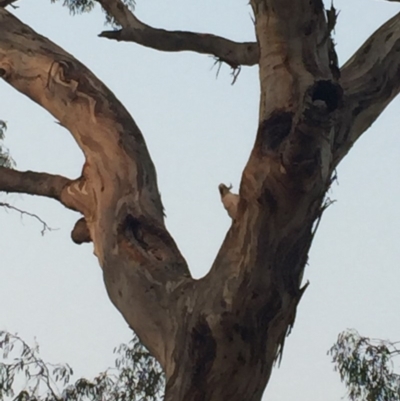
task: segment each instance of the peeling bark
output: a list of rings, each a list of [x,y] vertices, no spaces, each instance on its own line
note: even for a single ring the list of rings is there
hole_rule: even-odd
[[[82,64],[47,39],[36,33],[6,11],[0,8],[0,74],[6,82],[45,108],[69,130],[84,153],[86,161],[80,178],[73,180],[41,173],[21,172],[0,168],[0,190],[22,192],[51,197],[84,215],[73,230],[72,239],[78,243],[92,241],[104,275],[105,283],[110,299],[164,368],[167,380],[166,401],[259,401],[270,376],[274,362],[282,355],[285,339],[294,324],[297,306],[307,286],[302,286],[302,277],[317,224],[325,207],[323,201],[336,166],[355,141],[398,92],[398,15],[377,31],[344,67],[340,76],[331,39],[332,20],[327,18],[321,0],[250,0],[255,17],[260,80],[260,107],[259,124],[254,146],[242,176],[237,207],[232,224],[209,273],[202,280],[193,280],[183,257],[165,227],[155,170],[141,133],[131,116],[108,88]],[[125,29],[137,29],[138,19],[124,8],[112,9],[119,2],[99,1]],[[197,43],[198,37],[185,34],[185,46],[173,48],[169,33],[159,31],[172,50],[192,49],[201,52],[209,46],[220,46]],[[154,32],[141,39],[144,45],[154,46],[149,39]]]

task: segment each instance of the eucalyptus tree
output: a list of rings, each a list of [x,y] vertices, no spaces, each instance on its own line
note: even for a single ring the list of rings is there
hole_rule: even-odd
[[[400,375],[395,369],[398,365],[394,359],[400,354],[398,343],[385,340],[370,338],[362,336],[355,330],[348,330],[339,334],[337,341],[329,351],[336,370],[340,375],[341,380],[344,382],[348,391],[348,396],[351,401],[400,401]]]
[[[126,0],[65,0],[64,4],[74,12],[90,11],[98,2],[115,28],[99,35],[110,40],[132,42],[162,51],[189,51],[211,55],[237,72],[241,67],[256,65],[259,72],[260,94],[258,123],[254,145],[242,175],[234,218],[209,273],[200,280],[193,279],[186,261],[166,228],[155,169],[142,134],[133,118],[104,83],[70,54],[17,19],[11,12],[16,1],[2,0],[0,10],[0,75],[4,81],[46,109],[71,133],[86,157],[81,176],[73,180],[62,176],[0,167],[0,190],[50,197],[82,215],[71,232],[75,243],[92,242],[101,267],[110,299],[162,367],[166,377],[166,401],[260,400],[276,360],[281,355],[286,337],[294,323],[298,304],[306,288],[301,282],[309,251],[320,218],[326,206],[325,196],[334,178],[336,168],[362,134],[382,112],[399,91],[400,14],[396,15],[373,34],[343,67],[339,68],[331,34],[336,22],[336,9],[325,10],[322,0],[249,0],[254,17],[255,42],[240,43],[208,33],[169,31],[152,27],[138,19],[130,2]]]
[[[162,398],[164,378],[159,365],[134,335],[129,344],[122,344],[113,350],[116,355],[115,366],[100,373],[91,380],[83,377],[73,380],[75,371],[67,364],[55,364],[44,361],[40,355],[39,345],[30,346],[20,336],[4,331],[0,331],[0,400],[12,399],[16,401],[131,401],[139,400],[144,401],[157,401]]]

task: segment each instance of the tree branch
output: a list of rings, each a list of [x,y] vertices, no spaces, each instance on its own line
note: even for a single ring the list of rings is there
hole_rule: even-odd
[[[233,68],[243,65],[251,66],[258,63],[259,51],[257,43],[253,42],[238,43],[215,35],[180,31],[170,31],[153,28],[141,22],[121,0],[97,0],[108,14],[111,15],[122,28],[121,30],[109,31],[105,31],[99,34],[99,36],[120,41],[130,41],[144,46],[163,51],[173,52],[184,51],[192,51],[203,54],[209,54],[214,56],[219,60],[225,62]]]
[[[76,185],[81,185],[81,180],[71,180],[63,176],[29,171],[23,172],[3,167],[0,167],[0,190],[9,193],[22,193],[32,195],[44,196],[58,201],[71,210],[79,211],[84,214],[85,209],[82,205],[80,198],[73,192],[76,192]],[[85,219],[81,217],[75,225],[71,235],[74,242],[80,244],[91,240]],[[46,229],[50,229],[45,222],[41,220],[38,216],[25,212],[5,203],[0,203],[0,206],[4,206],[19,211],[20,213],[29,215],[38,219],[43,225],[42,235]]]
[[[141,132],[128,112],[103,83],[83,65],[69,54],[46,38],[38,34],[4,9],[0,7],[0,75],[5,81],[43,107],[55,117],[73,136],[85,155],[86,161],[80,178],[71,182],[57,178],[2,170],[3,190],[15,189],[52,197],[73,206],[84,214],[85,220],[77,223],[73,233],[73,239],[78,242],[93,240],[95,253],[103,270],[105,284],[111,300],[138,335],[165,368],[167,355],[174,350],[176,323],[170,317],[175,300],[171,295],[180,284],[192,281],[185,261],[165,227],[161,200],[158,189],[156,172]],[[14,180],[20,181],[20,187],[13,184]],[[68,203],[63,199],[68,195]]]
[[[0,167],[0,191],[9,192],[30,194],[31,195],[36,195],[48,197],[59,201],[64,204],[62,197],[63,191],[66,186],[70,185],[73,181],[65,177],[57,175],[53,175],[46,173],[41,173],[29,171],[23,172],[3,167]]]
[[[358,139],[372,124],[379,116],[389,103],[396,97],[400,90],[399,72],[400,68],[400,13],[398,13],[375,32],[350,59],[341,69],[341,83],[344,93],[343,113],[336,128],[335,147],[333,164],[335,168]]]
[[[75,180],[71,180],[63,176],[29,171],[23,172],[4,167],[0,167],[0,192],[15,193],[22,193],[32,195],[44,196],[58,201],[71,210],[78,211],[85,214],[86,206],[82,198],[76,188],[82,185],[82,179]],[[76,224],[72,232],[71,236],[74,242],[79,244],[91,241],[89,236],[85,219],[81,218]],[[48,226],[36,216],[34,216],[42,222],[45,230]],[[19,210],[7,204],[1,204],[5,206]],[[31,215],[29,213],[20,211],[22,213]]]
[[[42,227],[41,234],[44,235],[46,231],[52,231],[53,229],[42,219],[36,214],[28,212],[24,210],[18,208],[8,203],[0,202],[0,207],[4,207],[4,208],[16,211],[22,216],[22,215],[26,215],[35,219],[41,223]]]

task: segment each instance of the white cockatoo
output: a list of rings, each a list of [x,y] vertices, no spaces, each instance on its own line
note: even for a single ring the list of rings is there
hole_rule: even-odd
[[[225,184],[220,184],[218,188],[220,193],[221,199],[222,202],[224,207],[227,211],[229,216],[234,220],[236,218],[238,205],[239,201],[239,195],[235,194],[234,194],[229,190],[233,189],[231,184],[228,188]]]

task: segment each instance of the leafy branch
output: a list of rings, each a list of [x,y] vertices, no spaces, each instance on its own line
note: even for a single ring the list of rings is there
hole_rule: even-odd
[[[10,156],[8,150],[4,145],[3,143],[5,134],[5,132],[7,129],[7,125],[5,121],[1,120],[0,121],[0,166],[3,167],[11,168],[15,166],[15,162],[13,160]]]
[[[131,400],[154,401],[160,400],[163,394],[164,378],[162,371],[158,364],[136,337],[128,344],[122,344],[113,351],[117,356],[114,367],[100,373],[91,380],[81,378],[72,383],[73,369],[67,364],[59,364],[55,365],[45,362],[40,358],[38,345],[31,347],[17,335],[4,331],[0,331],[0,401],[12,396],[14,400],[25,401],[125,401]]]
[[[339,372],[341,379],[345,384],[347,388],[350,400],[355,401],[400,401],[400,375],[394,372],[393,358],[400,354],[400,350],[396,348],[396,343],[382,340],[363,337],[355,330],[348,330],[338,335],[337,341],[328,352],[332,357],[332,360],[335,365],[335,371]]]

